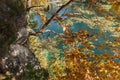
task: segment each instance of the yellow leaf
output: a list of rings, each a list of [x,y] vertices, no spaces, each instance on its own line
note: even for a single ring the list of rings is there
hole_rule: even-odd
[[[118,27],[114,29],[116,30],[114,31],[120,32],[120,27]]]
[[[116,14],[120,14],[120,2],[116,1],[115,0],[112,4],[111,10],[112,9]]]
[[[47,19],[45,15],[41,15],[41,17],[44,24],[47,20]]]

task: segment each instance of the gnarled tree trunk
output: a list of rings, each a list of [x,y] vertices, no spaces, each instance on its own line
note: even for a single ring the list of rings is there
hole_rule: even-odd
[[[40,69],[41,68],[39,62],[32,51],[27,47],[26,47],[20,42],[24,42],[26,38],[27,38],[29,34],[26,29],[27,25],[27,13],[22,1],[24,0],[0,0],[0,70],[1,73],[5,73],[5,71],[8,71],[12,73],[16,76],[20,76],[26,69],[26,65],[29,64],[31,64],[33,68],[38,69]]]

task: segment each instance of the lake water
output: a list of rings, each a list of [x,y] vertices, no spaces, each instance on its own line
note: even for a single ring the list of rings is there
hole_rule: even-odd
[[[94,35],[96,33],[97,34],[101,33],[100,32],[99,28],[97,28],[91,29],[91,27],[85,23],[84,22],[81,22],[73,24],[70,28],[73,32],[76,32],[80,30],[87,30],[88,31],[90,35]],[[107,40],[111,40],[115,38],[114,35],[113,37],[109,31],[107,31],[105,32],[104,33],[110,36],[103,37],[105,36],[103,35],[97,38],[97,40],[92,41],[95,46],[99,46],[101,44],[105,44]],[[50,24],[47,29],[52,30],[58,33],[63,33],[63,29],[62,28],[57,22],[51,21]],[[109,53],[113,55],[114,54],[113,50],[112,52],[108,46],[107,46],[105,47],[104,47],[100,49],[97,48],[97,47],[93,49],[94,53],[99,55],[100,54],[104,54],[105,49],[108,53]],[[34,18],[35,22],[36,20],[40,27],[41,26],[43,25],[41,19],[37,14]],[[59,15],[60,15],[65,12],[63,11],[66,9],[62,9],[64,10],[60,11]],[[70,10],[65,13],[67,13],[71,12],[71,10]],[[49,14],[48,14],[47,13],[48,17],[52,16]],[[50,11],[52,12],[56,11],[54,10],[54,9]],[[53,35],[55,34],[51,34],[51,37],[55,36]],[[62,45],[58,45],[61,46],[58,48],[62,48]],[[94,30],[95,33],[91,32]],[[48,35],[46,32],[46,37]],[[119,59],[115,60],[118,61],[119,61]],[[38,29],[41,27],[37,28]],[[54,8],[53,6],[52,8]],[[48,55],[47,56],[48,58]]]

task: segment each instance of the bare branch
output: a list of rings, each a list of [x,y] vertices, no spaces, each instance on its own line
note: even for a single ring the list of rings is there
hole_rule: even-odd
[[[55,34],[56,35],[60,37],[64,36],[65,35],[61,33],[61,34],[56,32],[52,30],[43,30],[38,33],[30,33],[29,35],[35,36],[39,36],[39,34],[43,34],[43,33],[47,32],[51,33],[50,32]]]
[[[33,8],[38,8],[43,6],[31,6],[31,0],[27,0],[26,5],[26,11],[28,11],[28,12]]]
[[[45,29],[55,16],[64,8],[72,2],[75,0],[71,0],[69,1],[65,4],[63,5],[52,15],[42,27],[40,31],[35,32],[37,33],[40,33],[41,31],[42,30]]]
[[[28,11],[29,11],[33,8],[39,8],[43,6],[32,6],[30,7],[29,7],[25,10]]]

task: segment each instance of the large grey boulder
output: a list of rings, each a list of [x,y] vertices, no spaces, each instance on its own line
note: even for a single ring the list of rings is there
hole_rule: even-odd
[[[26,68],[26,67],[29,63],[33,68],[38,69],[40,69],[40,65],[38,60],[35,56],[34,53],[27,48],[21,45],[17,44],[12,44],[10,47],[10,51],[9,55],[5,56],[3,60],[2,61],[7,72],[8,71],[12,73],[17,76],[18,76],[27,69]]]
[[[10,47],[10,49],[9,54],[2,59],[2,67],[0,68],[4,69],[1,71],[5,73],[6,70],[6,72],[9,71],[16,79],[17,80],[28,80],[34,78],[32,79],[39,80],[47,80],[48,76],[48,72],[43,68],[42,69],[38,60],[35,56],[33,52],[26,47],[22,45],[18,44],[12,44]]]

